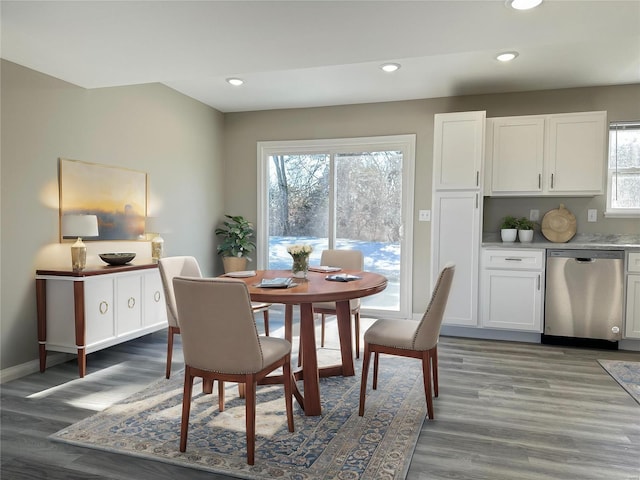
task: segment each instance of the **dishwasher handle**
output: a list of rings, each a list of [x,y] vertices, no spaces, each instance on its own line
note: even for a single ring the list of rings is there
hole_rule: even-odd
[[[574,260],[578,263],[594,263],[595,261],[595,259],[594,258],[584,257],[578,257]]]

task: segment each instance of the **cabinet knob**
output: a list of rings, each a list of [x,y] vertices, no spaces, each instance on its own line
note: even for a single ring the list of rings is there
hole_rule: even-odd
[[[154,294],[154,300],[155,302],[159,302],[161,298],[161,295],[159,291],[157,289]]]
[[[130,297],[128,300],[127,304],[130,309],[134,308],[136,303],[135,299],[134,297]]]
[[[106,314],[109,308],[109,306],[107,302],[105,301],[101,301],[99,305],[99,312],[104,315],[105,314]]]

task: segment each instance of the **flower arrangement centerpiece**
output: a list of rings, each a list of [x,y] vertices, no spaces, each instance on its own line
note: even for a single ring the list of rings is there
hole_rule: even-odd
[[[287,252],[293,257],[292,273],[295,278],[306,278],[307,276],[309,264],[309,257],[314,248],[310,245],[305,244],[303,245],[292,245],[287,248]]]

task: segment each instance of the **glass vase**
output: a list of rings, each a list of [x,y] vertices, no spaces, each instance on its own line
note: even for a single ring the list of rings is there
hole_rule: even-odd
[[[303,254],[293,255],[292,253],[293,262],[292,267],[292,271],[293,277],[298,278],[307,278],[308,269],[309,263],[309,254]]]

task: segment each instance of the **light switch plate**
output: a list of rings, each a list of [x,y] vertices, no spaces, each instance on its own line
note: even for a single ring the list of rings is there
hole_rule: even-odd
[[[597,209],[588,209],[588,222],[597,222]]]
[[[431,220],[431,211],[429,210],[419,210],[419,221],[423,221],[427,222]]]
[[[534,221],[538,221],[539,219],[539,210],[537,209],[534,209],[530,210],[529,220]]]

